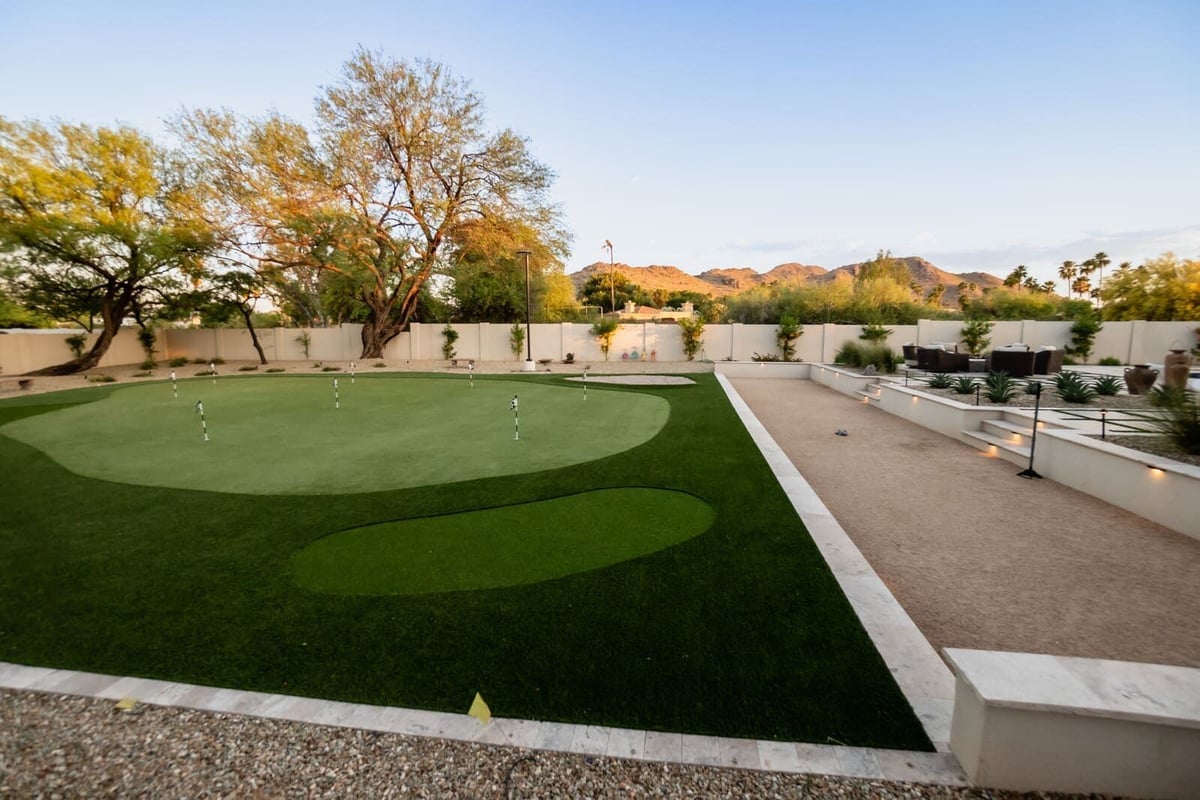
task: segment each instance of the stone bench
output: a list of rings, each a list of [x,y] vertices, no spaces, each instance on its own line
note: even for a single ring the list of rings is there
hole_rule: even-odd
[[[1148,798],[1195,798],[1200,796],[1200,669],[1159,665],[1032,654],[958,649],[944,650],[957,679],[949,745],[974,785],[1011,790],[1092,793]]]

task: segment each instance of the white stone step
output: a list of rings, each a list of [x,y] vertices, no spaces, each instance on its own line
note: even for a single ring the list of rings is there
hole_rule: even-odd
[[[995,455],[1013,463],[1027,466],[1030,455],[1030,448],[1026,443],[1014,443],[1010,434],[1006,436],[1000,436],[981,430],[971,431],[963,430],[962,434],[964,441],[981,450]]]

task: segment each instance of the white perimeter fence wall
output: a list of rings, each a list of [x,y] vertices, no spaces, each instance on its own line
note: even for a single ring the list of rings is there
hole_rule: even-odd
[[[1159,322],[1106,322],[1096,337],[1091,363],[1110,356],[1128,364],[1159,362],[1172,347],[1193,348],[1200,321]],[[335,328],[302,330],[277,328],[257,331],[267,361],[345,362],[360,359],[361,325],[345,325]],[[176,357],[192,359],[258,360],[247,329],[160,329],[155,356],[160,361]],[[0,374],[18,375],[71,359],[66,337],[79,331],[61,330],[18,331],[0,331]],[[748,361],[756,355],[779,354],[775,325],[732,324],[706,325],[698,359]],[[669,362],[685,360],[679,326],[674,324],[638,323],[620,325],[608,357],[614,361],[635,357]],[[571,352],[577,362],[603,361],[604,357],[588,323],[533,324],[531,342],[532,358],[562,361]],[[523,344],[519,356],[511,352],[511,324],[453,324],[459,336],[453,347],[457,357],[488,361],[522,361],[528,349]],[[998,321],[991,327],[991,347],[1023,342],[1034,348],[1043,346],[1066,347],[1070,342],[1071,322]],[[385,347],[383,362],[442,360],[443,324],[413,324]],[[805,325],[802,336],[794,343],[797,358],[809,363],[830,363],[844,342],[859,340],[860,325]],[[905,343],[960,342],[961,320],[921,320],[917,325],[893,325],[887,343],[896,351]],[[99,366],[139,363],[145,358],[133,328],[123,328]],[[308,335],[307,353],[302,339]]]

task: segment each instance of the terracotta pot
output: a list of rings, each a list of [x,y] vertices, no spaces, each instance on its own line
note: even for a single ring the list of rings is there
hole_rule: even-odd
[[[1130,394],[1137,395],[1148,393],[1153,386],[1158,376],[1158,371],[1145,364],[1125,368],[1124,379]]]
[[[1186,388],[1192,359],[1183,349],[1172,349],[1164,358],[1163,366],[1164,382],[1167,388],[1173,388],[1182,389]]]

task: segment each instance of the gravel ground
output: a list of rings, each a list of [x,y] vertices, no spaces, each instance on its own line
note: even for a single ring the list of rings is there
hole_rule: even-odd
[[[113,797],[186,798],[366,797],[467,798],[631,798],[664,797],[744,798],[973,798],[1060,797],[1064,795],[1025,795],[976,789],[623,760],[458,742],[145,705],[122,712],[110,701],[0,689],[0,798],[90,798]]]
[[[1025,652],[1200,667],[1200,592],[1200,542],[1051,480],[1029,481],[1016,477],[1018,467],[813,382],[782,379],[734,379],[736,389],[826,505],[936,650],[949,647]],[[849,436],[833,436],[836,429],[847,429]]]

